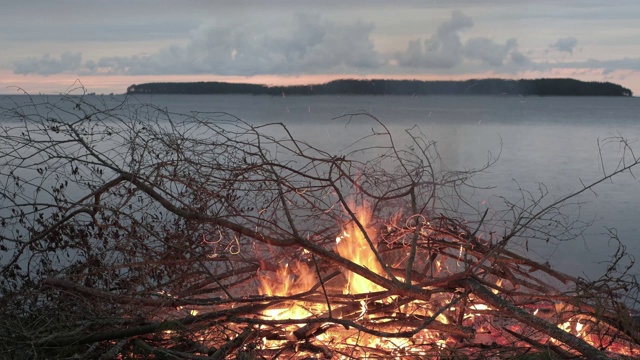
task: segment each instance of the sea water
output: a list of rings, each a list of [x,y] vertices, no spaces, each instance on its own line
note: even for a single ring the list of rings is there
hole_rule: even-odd
[[[225,112],[252,124],[281,123],[286,125],[294,137],[337,156],[348,153],[354,140],[371,133],[372,118],[354,120],[348,114],[369,113],[386,126],[395,137],[395,145],[401,148],[409,145],[405,130],[417,125],[427,138],[436,142],[441,159],[452,170],[465,170],[482,167],[489,158],[499,157],[492,167],[475,177],[473,183],[477,188],[468,199],[480,209],[505,210],[505,200],[517,203],[525,193],[535,195],[542,189],[549,193],[541,204],[546,205],[595,181],[631,160],[630,149],[620,146],[619,137],[625,138],[640,157],[640,98],[617,97],[413,96],[283,96],[205,95],[137,95],[134,100],[155,105],[171,112],[193,114]],[[520,246],[520,251],[537,261],[548,262],[556,269],[575,275],[595,279],[605,271],[607,261],[618,247],[607,234],[613,228],[631,256],[640,257],[640,181],[627,171],[574,198],[564,211],[571,218],[592,224],[582,235],[568,242],[534,241]],[[2,97],[0,106],[7,107],[14,101],[21,103],[27,101],[25,96]],[[116,103],[121,96],[104,100]]]

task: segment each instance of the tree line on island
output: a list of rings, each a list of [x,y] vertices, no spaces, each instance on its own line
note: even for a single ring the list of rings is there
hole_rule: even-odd
[[[632,91],[620,85],[608,82],[586,82],[573,79],[542,79],[526,80],[488,79],[457,81],[384,80],[367,80],[341,79],[322,84],[281,86],[269,86],[261,84],[217,82],[161,82],[132,85],[127,88],[127,94],[242,94],[265,95],[510,95],[533,96],[633,96]]]

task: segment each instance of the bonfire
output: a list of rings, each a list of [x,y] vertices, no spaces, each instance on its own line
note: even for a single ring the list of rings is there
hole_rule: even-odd
[[[389,130],[371,114],[348,115],[350,121],[366,121],[371,132],[341,154],[332,154],[294,138],[283,124],[253,126],[228,114],[171,114],[165,110],[127,102],[113,106],[70,95],[61,101],[29,104],[6,110],[0,171],[6,184],[2,199],[3,218],[3,232],[1,352],[7,356],[31,358],[314,359],[453,359],[538,357],[604,359],[640,356],[640,337],[634,311],[637,282],[623,271],[626,259],[621,247],[604,277],[592,282],[557,271],[549,264],[530,259],[525,244],[547,236],[564,241],[574,236],[577,222],[560,215],[564,205],[597,184],[637,165],[639,160],[622,162],[618,168],[572,194],[548,201],[545,192],[525,205],[509,204],[507,212],[473,206],[463,201],[472,175],[492,165],[493,157],[480,170],[452,171],[439,161],[436,146],[415,128],[407,131],[411,146],[397,149]]]

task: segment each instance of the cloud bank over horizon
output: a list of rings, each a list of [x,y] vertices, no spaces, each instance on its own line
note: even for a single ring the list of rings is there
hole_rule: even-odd
[[[63,53],[58,57],[52,56],[48,52],[39,58],[33,57],[18,61],[15,62],[14,73],[23,75],[35,73],[41,75],[48,75],[79,71],[82,67],[82,57],[81,53],[74,53],[69,51]]]
[[[294,1],[278,0],[275,5],[256,2],[251,7],[214,1],[214,5],[199,4],[204,15],[198,16],[174,4],[159,0],[172,9],[156,9],[146,16],[144,6],[132,7],[133,14],[122,15],[130,21],[121,24],[115,21],[119,10],[111,8],[105,16],[87,11],[77,24],[67,22],[53,5],[48,7],[56,26],[40,40],[34,29],[24,28],[13,44],[22,44],[0,59],[0,74],[8,73],[33,79],[65,76],[78,78],[175,77],[276,77],[351,76],[460,78],[465,77],[576,77],[590,80],[621,81],[631,77],[640,78],[640,51],[633,50],[640,32],[628,27],[606,32],[584,33],[585,28],[613,28],[597,16],[606,10],[596,4],[559,4],[542,0],[539,7],[527,9],[520,4],[490,0],[481,6],[474,2],[445,5],[430,1],[406,3],[391,6],[381,2],[335,5],[315,4],[307,8]],[[629,9],[640,6],[626,0],[605,8],[615,20],[628,17]],[[18,16],[0,27],[22,24]],[[569,21],[573,16],[584,19],[586,25]],[[29,5],[11,5],[26,12]],[[78,8],[73,10],[78,16],[83,10]],[[543,12],[544,7],[555,12]]]
[[[49,75],[63,73],[76,73],[82,75],[167,75],[207,74],[247,76],[260,75],[342,74],[349,73],[363,74],[383,72],[391,75],[426,70],[439,74],[450,74],[455,70],[465,72],[496,71],[515,74],[523,69],[540,71],[553,68],[620,67],[638,71],[637,59],[600,61],[594,60],[562,63],[534,62],[518,48],[518,39],[509,37],[503,44],[482,36],[462,39],[461,34],[474,28],[474,20],[459,10],[454,10],[449,19],[439,24],[435,33],[428,37],[409,40],[404,52],[384,53],[375,48],[372,38],[375,24],[359,21],[347,24],[335,22],[313,14],[300,13],[266,30],[258,25],[247,23],[232,27],[215,24],[202,24],[193,31],[185,45],[173,44],[146,55],[122,56],[108,56],[82,62],[82,53],[67,51],[57,56],[46,53],[39,58],[32,57],[15,61],[13,71],[17,74]],[[579,41],[572,35],[557,39],[549,48],[556,51],[572,54]]]

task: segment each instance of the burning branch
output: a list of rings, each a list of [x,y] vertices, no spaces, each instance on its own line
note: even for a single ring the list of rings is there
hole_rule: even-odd
[[[372,131],[340,154],[330,153],[295,138],[283,124],[250,125],[226,113],[175,114],[147,105],[123,102],[112,107],[95,99],[68,96],[57,102],[28,103],[5,109],[2,130],[0,177],[4,184],[1,194],[2,303],[1,350],[5,356],[37,358],[62,357],[146,358],[150,356],[195,359],[303,357],[338,358],[430,358],[510,356],[550,349],[561,358],[580,356],[592,359],[640,355],[640,341],[629,292],[639,290],[635,279],[624,273],[613,277],[614,265],[621,267],[624,248],[614,257],[610,272],[596,282],[586,282],[528,258],[511,245],[514,239],[572,235],[577,223],[557,217],[560,207],[577,195],[638,164],[635,157],[575,193],[548,203],[543,195],[527,205],[508,204],[514,222],[504,225],[505,214],[471,208],[460,194],[472,187],[471,175],[492,165],[493,158],[481,170],[453,171],[441,163],[435,145],[414,128],[407,131],[409,145],[399,148],[385,125],[369,114],[349,114],[350,121],[369,121]]]

